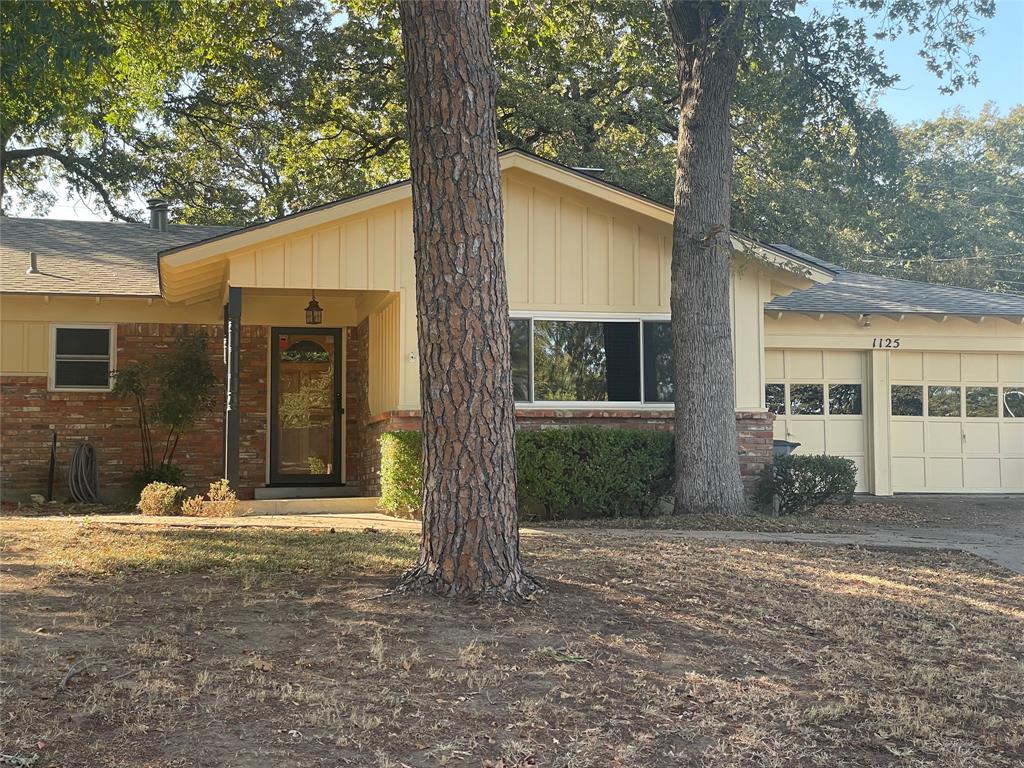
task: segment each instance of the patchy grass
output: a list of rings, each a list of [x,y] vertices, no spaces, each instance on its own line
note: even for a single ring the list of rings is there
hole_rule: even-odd
[[[858,528],[816,516],[775,516],[747,515],[731,517],[702,515],[663,515],[661,516],[638,517],[599,518],[529,523],[530,527],[569,529],[591,529],[596,528],[650,530],[700,530],[799,533],[852,533],[861,532]]]
[[[527,565],[549,590],[524,606],[497,606],[382,595],[415,554],[414,536],[265,530],[150,529],[9,518],[3,521],[2,755],[30,758],[40,766],[503,766],[921,766],[1010,768],[1024,761],[1024,600],[1024,579],[972,558],[940,553],[911,555],[797,546],[682,541],[578,531],[524,539]]]

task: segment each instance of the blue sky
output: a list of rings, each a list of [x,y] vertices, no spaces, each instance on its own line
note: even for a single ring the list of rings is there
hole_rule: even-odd
[[[875,45],[884,53],[888,69],[900,76],[900,82],[878,98],[879,105],[900,123],[936,118],[944,111],[962,107],[968,114],[976,115],[985,102],[994,102],[1004,116],[1013,106],[1024,103],[1024,0],[997,0],[994,18],[981,20],[985,32],[977,41],[974,49],[981,59],[977,69],[979,84],[950,95],[939,92],[939,79],[927,70],[918,54],[921,44],[920,38],[906,37],[893,41],[876,41]],[[806,5],[827,14],[833,9],[832,0],[813,0]]]

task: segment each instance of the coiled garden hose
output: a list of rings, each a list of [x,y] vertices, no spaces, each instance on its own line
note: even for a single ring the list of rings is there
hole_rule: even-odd
[[[80,503],[97,503],[99,499],[99,484],[98,471],[95,448],[87,441],[81,441],[76,447],[71,460],[68,475],[68,484],[73,500]]]

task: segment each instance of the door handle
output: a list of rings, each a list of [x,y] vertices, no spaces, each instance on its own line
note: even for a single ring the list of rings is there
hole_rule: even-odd
[[[344,414],[345,410],[342,406],[342,397],[340,393],[335,393],[335,410],[337,414]]]

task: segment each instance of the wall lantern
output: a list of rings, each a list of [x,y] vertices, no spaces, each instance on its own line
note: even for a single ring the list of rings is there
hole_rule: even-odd
[[[323,310],[317,301],[315,296],[315,292],[313,290],[311,300],[305,309],[306,325],[318,325],[322,323]]]

